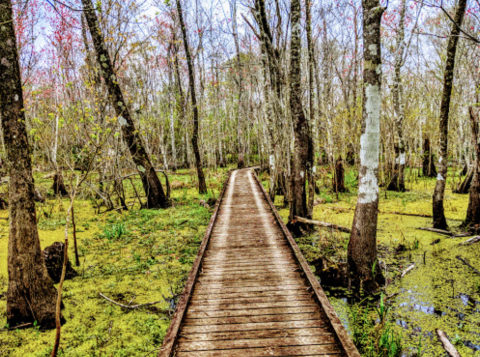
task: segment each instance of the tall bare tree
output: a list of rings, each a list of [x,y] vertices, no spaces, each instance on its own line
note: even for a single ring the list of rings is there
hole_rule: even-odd
[[[445,216],[443,204],[446,184],[448,164],[448,129],[451,98],[455,66],[455,60],[460,32],[465,13],[467,0],[459,0],[454,19],[451,25],[451,33],[448,41],[446,61],[444,73],[444,81],[441,104],[439,125],[440,137],[439,141],[440,149],[438,164],[438,172],[436,184],[433,196],[433,227],[439,229],[447,229],[448,227]]]
[[[130,113],[129,107],[125,100],[121,89],[108,51],[100,28],[95,10],[92,4],[91,0],[82,0],[83,8],[86,19],[96,52],[98,65],[109,92],[111,103],[115,110],[120,125],[121,125],[123,136],[140,176],[147,199],[147,208],[167,208],[169,204],[160,181],[151,162],[149,155],[136,128]]]
[[[51,279],[48,275],[40,245],[34,199],[35,189],[32,171],[31,151],[28,143],[22,84],[13,18],[12,4],[11,0],[0,0],[0,116],[3,130],[8,172],[10,176],[9,185],[9,215],[10,219],[8,253],[8,268],[9,282],[7,294],[7,321],[11,327],[24,323],[37,321],[42,328],[55,328],[55,316],[57,292]]]
[[[183,16],[181,4],[181,0],[176,0],[179,24],[181,29],[187,62],[189,82],[190,93],[193,110],[193,124],[192,145],[196,162],[197,173],[199,182],[199,193],[202,194],[207,193],[207,189],[203,170],[203,166],[199,150],[198,142],[199,132],[199,116],[196,96],[195,87],[195,79],[193,62],[188,41],[188,37]]]
[[[299,228],[295,216],[305,217],[308,215],[306,197],[306,190],[305,186],[307,171],[308,141],[308,123],[303,109],[302,102],[301,73],[301,62],[302,58],[301,51],[301,9],[300,0],[291,0],[291,26],[290,71],[290,106],[295,134],[295,138],[292,167],[291,183],[292,187],[292,195],[290,205],[290,210],[289,223],[290,229],[295,228]]]
[[[376,242],[379,196],[378,174],[379,162],[380,130],[381,98],[382,65],[381,50],[381,38],[380,31],[382,15],[385,9],[380,4],[379,0],[363,0],[364,52],[364,89],[362,127],[358,192],[357,202],[348,249],[348,259],[350,278],[358,288],[362,288],[366,291],[374,291],[378,285],[385,281],[377,260],[377,246]]]
[[[238,92],[238,99],[237,122],[237,136],[238,148],[238,156],[237,167],[241,168],[245,167],[245,152],[244,133],[245,129],[244,126],[245,119],[244,121],[243,84],[243,77],[241,63],[241,56],[238,31],[237,16],[237,0],[230,0],[231,2],[230,6],[232,11],[232,21],[233,35],[236,53],[237,80]]]

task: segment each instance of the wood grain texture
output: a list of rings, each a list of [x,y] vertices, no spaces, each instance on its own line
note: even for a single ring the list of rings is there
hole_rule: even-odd
[[[216,216],[206,234],[192,272],[187,283],[189,296],[177,307],[175,327],[169,330],[168,340],[163,346],[159,357],[197,357],[310,356],[337,356],[360,357],[295,243],[284,226],[252,170],[235,170],[231,175],[215,212]]]

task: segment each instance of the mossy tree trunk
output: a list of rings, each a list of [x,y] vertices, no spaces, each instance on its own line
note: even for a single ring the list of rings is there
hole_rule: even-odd
[[[473,170],[473,175],[469,192],[469,202],[467,210],[466,218],[464,224],[465,227],[479,225],[480,223],[480,152],[479,117],[478,119],[478,114],[475,113],[473,107],[470,107],[469,110],[471,120],[472,132],[473,138],[475,142],[475,160]]]
[[[316,123],[316,114],[314,102],[314,70],[315,66],[314,57],[314,48],[311,31],[311,11],[310,0],[305,0],[306,24],[307,46],[308,49],[309,93],[309,111],[308,134],[308,146],[306,167],[307,169],[308,191],[307,214],[307,218],[312,219],[314,206],[316,180],[315,169],[315,153],[316,149],[315,145]]]
[[[290,83],[290,106],[295,135],[294,149],[292,163],[291,185],[292,189],[290,207],[289,224],[289,228],[298,234],[298,230],[301,224],[295,220],[295,216],[305,217],[308,215],[306,197],[306,179],[308,148],[308,123],[302,107],[301,70],[301,11],[300,0],[291,0],[291,28]]]
[[[455,60],[459,35],[465,12],[467,0],[459,0],[454,21],[451,28],[451,34],[448,43],[445,69],[444,74],[444,84],[441,103],[439,127],[440,137],[440,153],[438,163],[438,172],[436,184],[433,196],[433,228],[446,230],[448,227],[445,216],[443,203],[446,184],[448,164],[448,128],[451,97],[453,86],[453,80],[455,65]]]
[[[32,171],[31,155],[27,135],[21,78],[13,18],[12,4],[10,0],[0,0],[0,115],[2,123],[7,162],[7,168],[10,176],[9,193],[9,215],[10,219],[8,253],[8,270],[9,282],[7,294],[7,323],[12,327],[17,325],[36,321],[43,328],[55,328],[55,317],[57,292],[52,281],[48,275],[40,245],[34,199],[34,182]]]

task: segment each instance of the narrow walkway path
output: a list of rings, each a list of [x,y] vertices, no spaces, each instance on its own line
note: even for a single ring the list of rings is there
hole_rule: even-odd
[[[249,168],[232,172],[198,272],[194,286],[170,351],[161,351],[160,356],[199,357],[296,356],[359,356],[342,327],[332,325],[331,318],[326,313],[295,254],[289,241],[253,173]]]

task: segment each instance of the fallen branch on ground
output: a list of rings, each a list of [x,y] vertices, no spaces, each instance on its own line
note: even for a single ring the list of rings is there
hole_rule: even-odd
[[[107,297],[101,293],[99,293],[100,296],[106,300],[116,305],[126,309],[130,309],[133,310],[138,308],[143,307],[149,306],[161,303],[162,301],[153,302],[144,304],[133,305],[131,306],[122,304],[115,301]]]
[[[380,211],[377,213],[382,214],[387,214],[398,215],[409,216],[425,218],[433,218],[433,216],[428,214],[422,214],[403,212],[399,212],[397,211],[389,212]],[[356,209],[352,208],[334,207],[328,207],[328,206],[324,208],[326,208],[341,212],[348,211],[353,211]],[[447,218],[447,220],[452,221],[459,221],[461,222],[463,220],[459,219]]]
[[[453,233],[449,231],[439,229],[431,228],[419,228],[417,229],[428,231],[435,233],[436,233],[449,236],[453,236]]]
[[[470,232],[466,232],[458,234],[457,234],[452,237],[452,238],[467,237],[472,235],[472,233]]]
[[[21,329],[33,326],[33,323],[27,323],[19,325],[12,327],[11,327],[0,329],[0,333],[2,331],[10,331],[14,330]]]
[[[469,239],[468,240],[461,243],[459,244],[462,245],[469,245],[480,242],[480,236],[477,236],[473,237]]]
[[[415,267],[415,264],[413,264],[407,268],[402,272],[401,277],[402,278]]]
[[[341,226],[334,224],[319,221],[311,220],[301,217],[297,216],[293,217],[299,222],[301,223],[310,224],[322,227],[329,228],[339,231],[347,233],[351,233],[351,229]]]
[[[456,256],[456,260],[457,259],[466,265],[473,270],[476,274],[480,275],[480,271],[473,267],[466,259],[461,257],[462,256]]]
[[[448,339],[448,338],[444,332],[436,328],[436,332],[440,341],[442,344],[446,352],[452,357],[462,357],[453,345]]]

